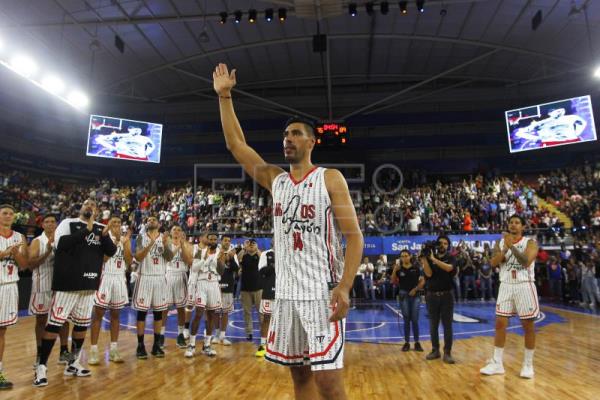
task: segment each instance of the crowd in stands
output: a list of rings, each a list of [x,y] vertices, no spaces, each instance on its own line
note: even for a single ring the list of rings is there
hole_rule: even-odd
[[[378,175],[376,181],[369,187],[351,188],[360,223],[366,235],[393,233],[486,232],[501,231],[508,216],[516,213],[524,216],[541,239],[551,239],[560,244],[566,235],[556,214],[538,205],[539,195],[573,220],[575,244],[570,251],[562,243],[562,249],[556,252],[541,250],[536,265],[536,284],[541,295],[560,301],[596,307],[600,300],[600,201],[598,194],[600,183],[600,163],[585,163],[581,165],[542,175],[534,183],[493,173],[466,178],[453,182],[430,181],[422,170],[403,177],[392,169]],[[251,184],[222,186],[216,192],[207,184],[194,188],[191,183],[163,186],[154,181],[136,185],[120,185],[108,179],[87,183],[16,170],[3,169],[0,173],[0,201],[14,204],[19,210],[16,223],[22,225],[39,226],[43,215],[50,213],[57,215],[59,219],[76,215],[79,205],[87,198],[95,198],[99,206],[98,220],[106,223],[111,215],[120,215],[124,222],[123,229],[138,232],[147,216],[156,214],[164,228],[176,223],[183,226],[188,234],[209,231],[227,232],[241,235],[271,232],[271,196],[261,188],[255,195]],[[498,272],[489,266],[490,249],[481,245],[471,248],[461,245],[453,250],[459,267],[455,282],[457,300],[495,298],[498,288]],[[355,296],[393,296],[393,288],[388,276],[394,265],[383,255],[374,263],[370,285],[355,287]]]

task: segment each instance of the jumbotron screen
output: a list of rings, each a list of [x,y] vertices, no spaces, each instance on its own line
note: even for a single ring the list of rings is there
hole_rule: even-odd
[[[506,120],[510,152],[518,152],[597,140],[592,107],[590,95],[562,100],[506,111]]]
[[[121,159],[156,163],[160,163],[162,133],[163,125],[149,122],[138,121],[119,118],[95,115],[90,115],[87,149],[87,156]]]

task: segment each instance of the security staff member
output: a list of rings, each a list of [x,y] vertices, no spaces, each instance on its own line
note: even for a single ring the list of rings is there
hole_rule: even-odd
[[[440,318],[444,329],[444,353],[443,362],[450,364],[454,364],[455,362],[451,355],[453,335],[452,328],[454,301],[452,292],[453,288],[453,275],[455,272],[455,259],[449,255],[450,241],[448,237],[444,235],[440,235],[437,239],[437,246],[436,251],[429,253],[421,253],[420,258],[427,281],[426,292],[426,299],[430,322],[430,333],[432,345],[432,351],[426,357],[427,360],[433,360],[441,357],[439,349],[439,339],[438,330]]]

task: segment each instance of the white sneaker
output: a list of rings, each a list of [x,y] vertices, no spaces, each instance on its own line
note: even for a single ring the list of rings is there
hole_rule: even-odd
[[[46,386],[48,385],[47,374],[47,368],[46,366],[42,364],[38,364],[36,368],[35,376],[34,377],[33,386],[38,387]]]
[[[520,377],[523,378],[528,379],[532,379],[534,376],[534,372],[533,365],[531,364],[523,364],[520,374]]]
[[[77,359],[71,363],[66,367],[64,371],[64,375],[67,376],[86,377],[91,376],[91,371],[83,367],[80,363],[78,359]]]
[[[504,374],[505,372],[504,368],[502,363],[497,363],[493,358],[488,360],[486,366],[480,369],[480,373],[484,375],[489,375]]]
[[[212,337],[211,342],[211,344],[217,344],[221,343],[219,338],[217,337]]]
[[[184,329],[183,334],[184,338],[186,341],[189,340],[190,336],[190,332],[189,329]]]
[[[98,350],[96,350],[90,349],[90,353],[88,363],[90,365],[99,365],[99,354]]]
[[[189,344],[184,354],[184,357],[189,358],[190,358],[194,357],[195,353],[195,346]]]
[[[203,354],[204,354],[210,357],[213,357],[217,355],[217,353],[210,345],[208,346],[204,345],[202,349]]]
[[[232,344],[232,342],[225,338],[223,338],[221,342],[222,345],[227,346],[231,346]]]

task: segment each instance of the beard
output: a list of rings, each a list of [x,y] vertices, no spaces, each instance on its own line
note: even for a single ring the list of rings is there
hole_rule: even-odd
[[[217,244],[209,244],[209,246],[211,250],[215,250],[217,248]]]
[[[91,218],[93,214],[91,210],[86,210],[82,212],[83,217],[87,219]]]

